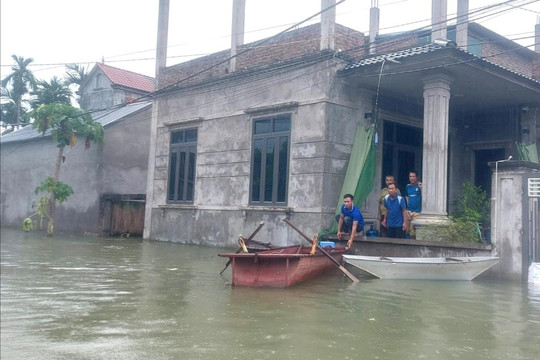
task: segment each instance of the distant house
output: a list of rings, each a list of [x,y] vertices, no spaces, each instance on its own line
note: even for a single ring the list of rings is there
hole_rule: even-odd
[[[462,182],[469,180],[491,192],[491,170],[487,163],[512,156],[517,159],[517,145],[538,143],[540,131],[540,54],[519,45],[477,24],[468,24],[466,41],[456,42],[456,26],[445,28],[442,38],[431,30],[372,37],[326,20],[321,23],[293,30],[277,37],[249,44],[236,44],[233,52],[225,51],[162,69],[158,79],[160,96],[155,98],[149,169],[145,231],[147,238],[186,243],[233,245],[239,233],[247,234],[265,220],[264,241],[282,244],[301,240],[280,220],[286,217],[310,235],[330,225],[339,197],[357,127],[375,127],[378,141],[376,147],[376,175],[372,192],[360,206],[367,221],[374,223],[377,215],[377,194],[386,174],[395,174],[400,188],[408,184],[408,170],[417,169],[424,183],[423,214],[426,220],[443,220],[449,212],[452,200],[460,193]],[[227,61],[232,52],[238,55],[232,61]]]
[[[104,126],[105,133],[103,145],[94,145],[88,150],[84,150],[84,144],[79,142],[72,148],[65,148],[65,161],[61,169],[60,180],[72,186],[74,194],[56,210],[56,230],[77,233],[110,234],[121,233],[142,234],[146,185],[151,111],[152,103],[143,97],[154,91],[154,80],[150,77],[98,63],[91,71],[88,78],[79,90],[81,107],[91,112],[93,118]],[[37,197],[33,190],[47,176],[51,176],[57,154],[56,145],[49,134],[41,134],[29,126],[1,137],[1,220],[3,225],[21,225],[21,220],[33,212],[33,205]]]

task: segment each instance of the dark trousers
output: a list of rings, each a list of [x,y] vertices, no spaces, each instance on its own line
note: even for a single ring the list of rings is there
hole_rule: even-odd
[[[401,228],[403,227],[388,227],[387,230],[387,237],[392,238],[405,238],[405,231]]]
[[[353,218],[348,216],[345,216],[343,222],[342,228],[341,231],[347,233],[351,233],[353,224]],[[356,228],[357,233],[361,232],[363,230],[363,226],[359,223],[357,225],[357,230]],[[341,214],[337,214],[335,218],[339,226],[339,220],[341,216]]]
[[[382,221],[384,221],[385,217],[385,215],[381,215],[381,219],[380,232],[380,237],[388,237],[387,230],[389,228],[382,226]]]

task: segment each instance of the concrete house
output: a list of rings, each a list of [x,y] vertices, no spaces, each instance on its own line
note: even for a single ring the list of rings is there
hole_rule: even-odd
[[[452,26],[446,25],[446,0],[433,0],[433,6],[438,12],[431,30],[378,36],[379,8],[371,8],[370,36],[335,23],[335,8],[323,13],[321,23],[297,29],[251,44],[243,44],[243,0],[234,1],[232,49],[165,68],[163,44],[158,44],[158,96],[154,98],[145,222],[145,237],[158,240],[215,245],[233,245],[239,233],[248,234],[265,220],[264,241],[280,244],[300,242],[300,238],[281,221],[285,216],[310,235],[330,225],[337,204],[357,126],[377,128],[377,169],[372,193],[360,207],[367,221],[375,222],[377,214],[377,193],[387,173],[395,174],[399,185],[405,186],[409,169],[418,169],[424,183],[423,221],[444,221],[449,213],[450,201],[459,194],[463,182],[468,180],[492,192],[492,170],[488,164],[513,156],[517,160],[517,146],[538,143],[540,122],[540,51],[527,49],[477,24],[464,21]],[[532,174],[539,170],[535,164],[521,161]],[[458,17],[466,18],[467,6],[458,9]],[[324,0],[321,7],[330,7],[336,1]]]
[[[99,63],[94,66],[85,82],[79,89],[81,107],[91,112],[94,119],[104,126],[104,145],[93,145],[88,151],[80,141],[72,148],[65,148],[65,161],[61,169],[60,180],[72,187],[75,192],[67,201],[57,208],[55,226],[57,231],[64,232],[102,234],[106,235],[123,233],[142,234],[146,186],[150,124],[152,103],[143,97],[154,90],[154,79],[143,75]],[[1,137],[1,221],[3,225],[20,225],[23,219],[33,212],[33,205],[37,199],[34,190],[45,177],[52,175],[58,149],[49,134],[41,134],[29,126]]]

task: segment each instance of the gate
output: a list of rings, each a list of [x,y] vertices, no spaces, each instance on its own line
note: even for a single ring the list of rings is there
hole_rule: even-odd
[[[526,219],[528,223],[528,245],[528,261],[539,263],[540,261],[540,178],[528,178],[528,218]]]
[[[116,236],[124,234],[128,234],[131,236],[142,236],[144,228],[145,201],[132,200],[130,201],[120,201],[112,203],[111,230],[111,235]]]

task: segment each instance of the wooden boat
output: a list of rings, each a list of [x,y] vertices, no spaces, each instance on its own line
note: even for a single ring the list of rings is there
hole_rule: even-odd
[[[381,279],[411,279],[434,280],[471,280],[487,270],[498,262],[500,258],[494,257],[464,257],[416,258],[394,257],[362,256],[356,255],[342,255],[345,262]]]
[[[312,256],[310,253],[311,247],[298,246],[260,251],[253,253],[222,253],[217,255],[221,257],[228,257],[232,263],[232,281],[233,285],[241,286],[264,287],[287,287],[305,281],[318,275],[331,268],[337,267],[330,259],[318,250]],[[347,249],[344,247],[338,247],[334,248],[326,247],[325,250],[336,260],[341,264],[342,260],[342,255]]]

